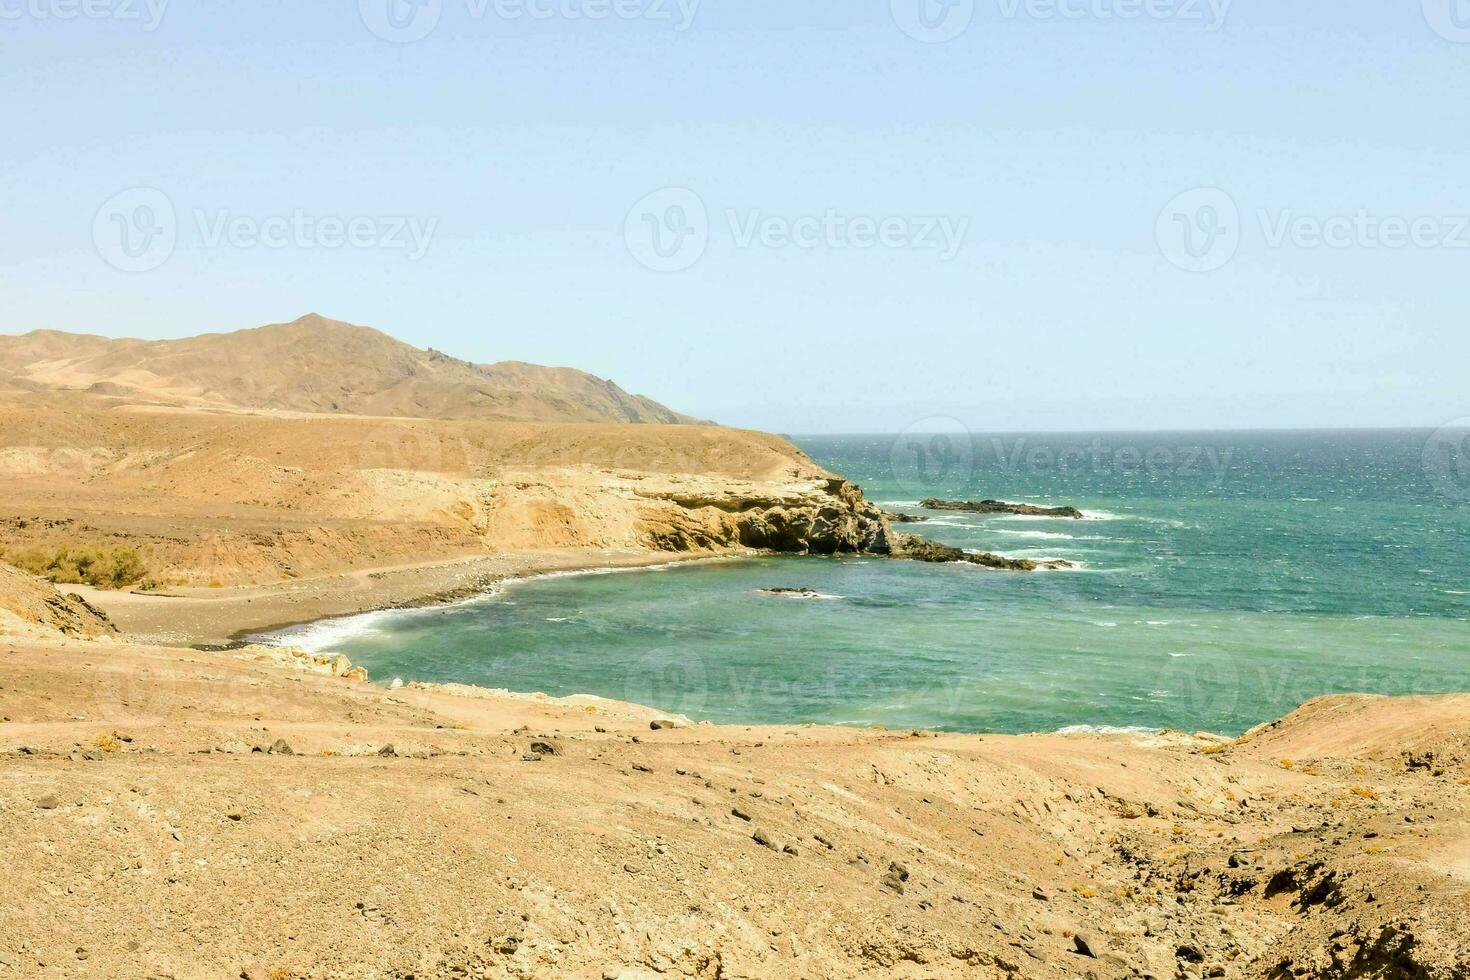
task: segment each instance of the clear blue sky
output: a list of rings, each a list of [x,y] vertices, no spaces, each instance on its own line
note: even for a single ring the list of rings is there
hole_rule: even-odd
[[[952,416],[979,430],[1441,424],[1470,414],[1470,232],[1455,220],[1470,213],[1470,35],[1444,0],[1236,0],[1219,20],[1208,1],[1145,0],[1061,0],[1070,16],[1039,0],[932,2],[927,33],[912,0],[674,0],[427,0],[387,21],[379,0],[154,0],[67,0],[0,0],[0,196],[0,332],[51,328],[153,338],[248,327],[316,311],[479,361],[514,359],[581,367],[690,413],[787,432],[900,430],[927,416]],[[158,190],[175,213],[173,247],[157,267],[128,273],[107,263],[107,243],[149,198],[114,196],[136,186]],[[295,216],[369,222],[359,244],[338,246],[329,226],[259,243]],[[698,247],[669,257],[648,251],[649,219],[671,234],[683,215]],[[1183,220],[1165,210],[1178,194],[1200,187],[1223,189],[1239,220],[1187,198]],[[1385,248],[1382,222],[1422,220],[1419,243]],[[641,198],[668,186],[694,191],[709,220],[670,209],[688,196]],[[1198,236],[1200,272],[1166,239],[1176,225]],[[402,217],[431,233],[422,254],[393,224]],[[1318,244],[1310,225],[1337,220],[1340,246]],[[372,32],[408,34],[433,24],[422,40],[396,44]],[[221,215],[242,225],[238,236],[211,237]],[[869,241],[887,218],[889,241]]]

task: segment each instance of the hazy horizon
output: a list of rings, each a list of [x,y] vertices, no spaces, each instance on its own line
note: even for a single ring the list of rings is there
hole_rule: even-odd
[[[1437,427],[1469,415],[1462,285],[1470,241],[1470,134],[1445,113],[1470,91],[1470,39],[1445,0],[1361,10],[1314,2],[1059,0],[818,0],[806,5],[645,0],[585,8],[574,0],[377,0],[305,6],[280,0],[99,2],[64,17],[60,0],[29,0],[0,10],[8,142],[0,152],[9,233],[0,245],[0,332],[54,329],[156,339],[261,326],[314,310],[477,362],[515,360],[583,369],[688,414],[742,427],[821,434],[901,431],[945,418],[977,431],[1203,431]]]

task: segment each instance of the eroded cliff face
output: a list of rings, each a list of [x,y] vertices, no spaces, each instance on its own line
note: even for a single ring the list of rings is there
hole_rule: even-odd
[[[731,487],[726,490],[694,494],[675,492],[653,492],[644,494],[651,503],[669,505],[656,508],[645,518],[642,525],[650,546],[662,550],[681,552],[714,548],[747,548],[794,554],[825,555],[866,553],[887,555],[891,550],[892,532],[882,512],[864,499],[861,490],[839,477],[814,483],[777,487]]]

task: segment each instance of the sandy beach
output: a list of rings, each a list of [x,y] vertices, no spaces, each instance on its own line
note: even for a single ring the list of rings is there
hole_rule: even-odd
[[[68,588],[100,608],[127,634],[143,642],[190,647],[225,647],[240,644],[247,636],[328,619],[387,609],[412,608],[454,602],[483,594],[507,580],[552,573],[615,569],[633,569],[670,563],[740,557],[740,553],[671,555],[660,553],[576,550],[529,552],[357,570],[347,573],[251,587],[171,589],[165,594],[100,589],[79,585]]]

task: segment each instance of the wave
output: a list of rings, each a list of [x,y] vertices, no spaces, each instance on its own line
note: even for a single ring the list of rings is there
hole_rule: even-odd
[[[994,529],[994,533],[1020,537],[1046,539],[1060,539],[1075,540],[1075,536],[1061,532],[1021,530]]]
[[[1160,731],[1159,727],[1137,726],[1119,726],[1078,724],[1064,727],[1056,730],[1056,734],[1067,735],[1080,735],[1084,734],[1105,735],[1127,735],[1131,736],[1146,735],[1157,735]]]

